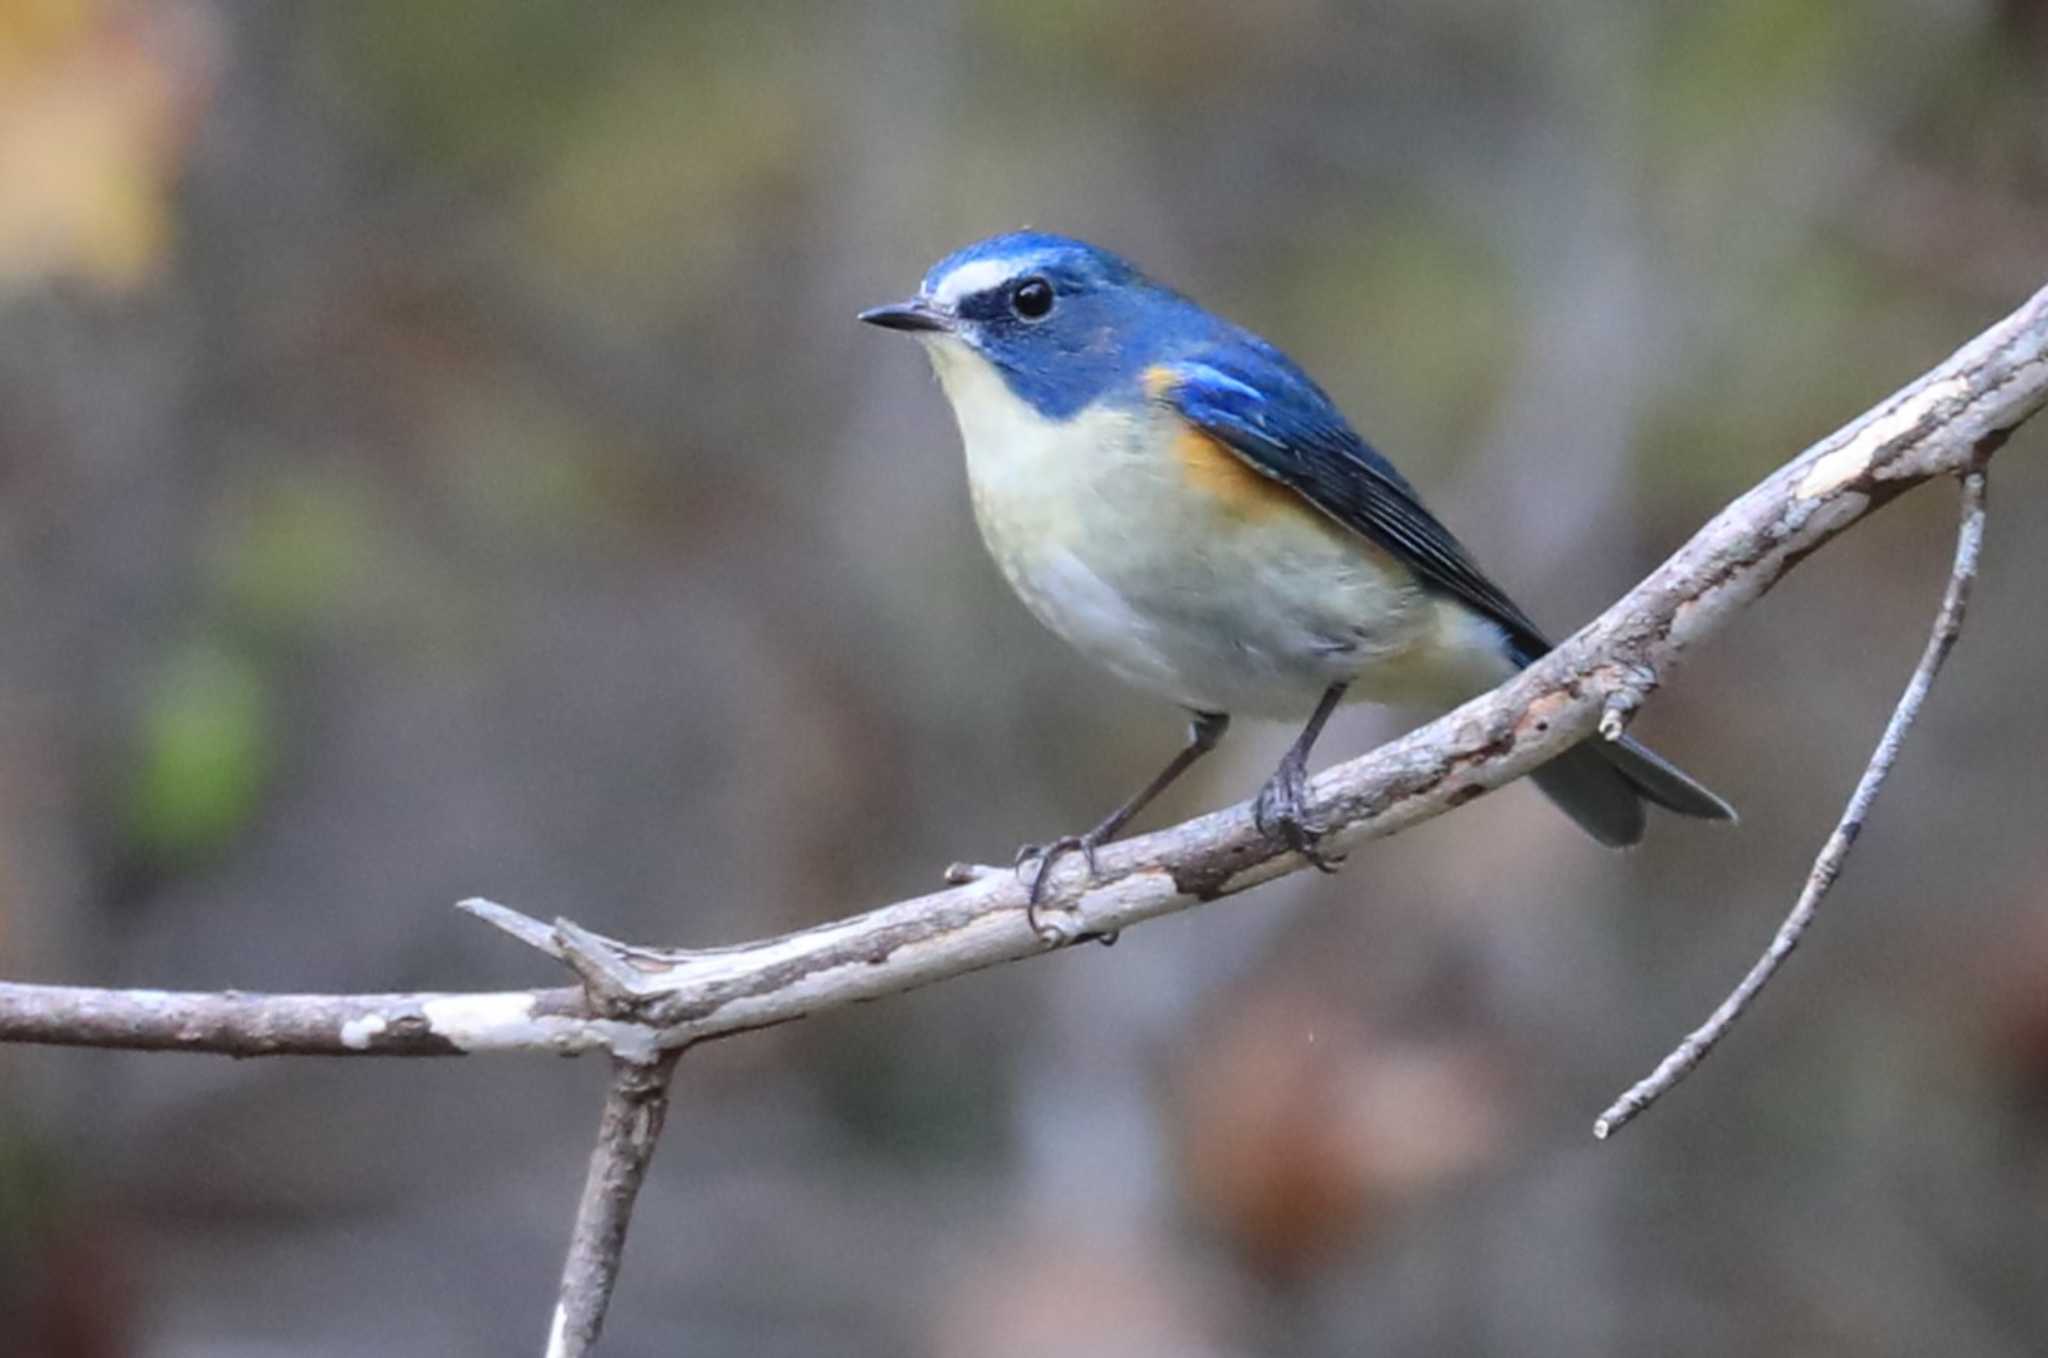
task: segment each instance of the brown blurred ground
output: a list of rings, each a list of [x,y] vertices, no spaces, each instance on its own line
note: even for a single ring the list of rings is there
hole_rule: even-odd
[[[1543,622],[1563,632],[1627,586],[1737,489],[1934,361],[2048,278],[2048,25],[2038,4],[1762,0],[1664,8],[1575,3],[1058,5],[235,5],[17,0],[0,8],[0,975],[113,984],[361,989],[545,982],[545,968],[447,909],[473,891],[631,936],[709,944],[801,925],[935,885],[939,867],[1089,822],[1175,746],[1180,718],[1088,671],[1010,601],[972,536],[951,422],[914,353],[851,323],[965,239],[1030,222],[1115,246],[1292,349]],[[1591,1116],[1715,1001],[1775,925],[1917,650],[1949,547],[1949,497],[1916,494],[1801,571],[1659,695],[1645,729],[1743,808],[1737,831],[1663,821],[1640,852],[1610,857],[1517,788],[1309,877],[1071,954],[694,1054],[631,1249],[607,1352],[626,1355],[2038,1354],[2048,1342],[2048,751],[2044,434],[2030,429],[2006,452],[1974,623],[1812,947],[1696,1081],[1612,1147],[1589,1141]],[[256,1063],[0,1050],[0,1333],[21,1357],[510,1353],[535,1350],[599,1098],[591,1063]],[[1287,735],[1250,727],[1167,812],[1245,797]],[[1397,729],[1364,711],[1342,719],[1331,759]]]

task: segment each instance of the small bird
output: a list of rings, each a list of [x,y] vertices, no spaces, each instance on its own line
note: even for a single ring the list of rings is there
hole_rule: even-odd
[[[1256,825],[1321,869],[1331,869],[1306,805],[1306,759],[1329,716],[1347,698],[1445,711],[1501,683],[1551,649],[1543,634],[1427,509],[1406,479],[1353,430],[1324,391],[1280,349],[1149,278],[1122,257],[1077,239],[1025,230],[978,241],[937,263],[912,299],[862,312],[859,320],[920,338],[959,423],[978,528],[1007,581],[1042,624],[1128,682],[1177,703],[1193,714],[1188,743],[1155,778],[1090,831],[1019,850],[1019,871],[1035,860],[1028,899],[1035,908],[1057,859],[1080,851],[1094,876],[1096,850],[1222,738],[1234,712],[1307,721],[1255,801]],[[1730,804],[1642,745],[1626,738],[1583,742],[1533,772],[1535,784],[1596,841],[1620,848],[1642,839],[1646,801],[1697,819],[1735,820]]]

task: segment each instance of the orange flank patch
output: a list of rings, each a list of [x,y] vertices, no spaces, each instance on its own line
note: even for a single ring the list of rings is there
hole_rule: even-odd
[[[1219,440],[1190,427],[1177,435],[1171,449],[1190,487],[1216,501],[1221,509],[1241,518],[1261,517],[1273,513],[1305,513],[1310,509],[1298,494],[1280,482],[1259,473]]]
[[[1261,517],[1275,513],[1315,514],[1307,501],[1279,481],[1263,475],[1221,441],[1194,428],[1185,426],[1173,441],[1172,452],[1190,486],[1218,504],[1225,511],[1239,518]],[[1169,365],[1155,365],[1145,370],[1141,379],[1148,398],[1162,403],[1178,382],[1177,375]]]

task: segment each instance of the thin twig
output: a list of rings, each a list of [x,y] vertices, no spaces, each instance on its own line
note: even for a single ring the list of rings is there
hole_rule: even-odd
[[[554,929],[544,922],[485,898],[473,897],[457,902],[455,909],[468,914],[558,961],[565,960]]]
[[[1987,511],[1986,480],[1982,469],[1963,474],[1958,538],[1952,570],[1925,649],[1835,829],[1818,854],[1802,892],[1763,955],[1705,1023],[1685,1038],[1651,1073],[1616,1100],[1594,1124],[1594,1136],[1603,1140],[1619,1130],[1692,1072],[1725,1035],[1798,946],[1838,876],[1938,674],[1961,633],[1971,588],[1976,579]]]
[[[563,1270],[559,1298],[549,1332],[545,1358],[584,1358],[594,1351],[618,1273],[634,1204],[665,1122],[673,1067],[680,1053],[671,1052],[649,1063],[614,1058],[613,1074]]]

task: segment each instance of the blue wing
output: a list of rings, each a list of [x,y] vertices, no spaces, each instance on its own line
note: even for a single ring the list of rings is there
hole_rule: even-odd
[[[1504,628],[1526,663],[1547,652],[1550,645],[1527,615],[1482,573],[1453,535],[1432,516],[1400,473],[1356,434],[1321,389],[1282,354],[1259,341],[1241,342],[1196,353],[1146,374],[1152,397],[1167,403],[1192,424],[1224,444],[1260,474],[1288,486],[1329,517],[1359,533],[1408,564],[1425,586],[1455,597]]]

